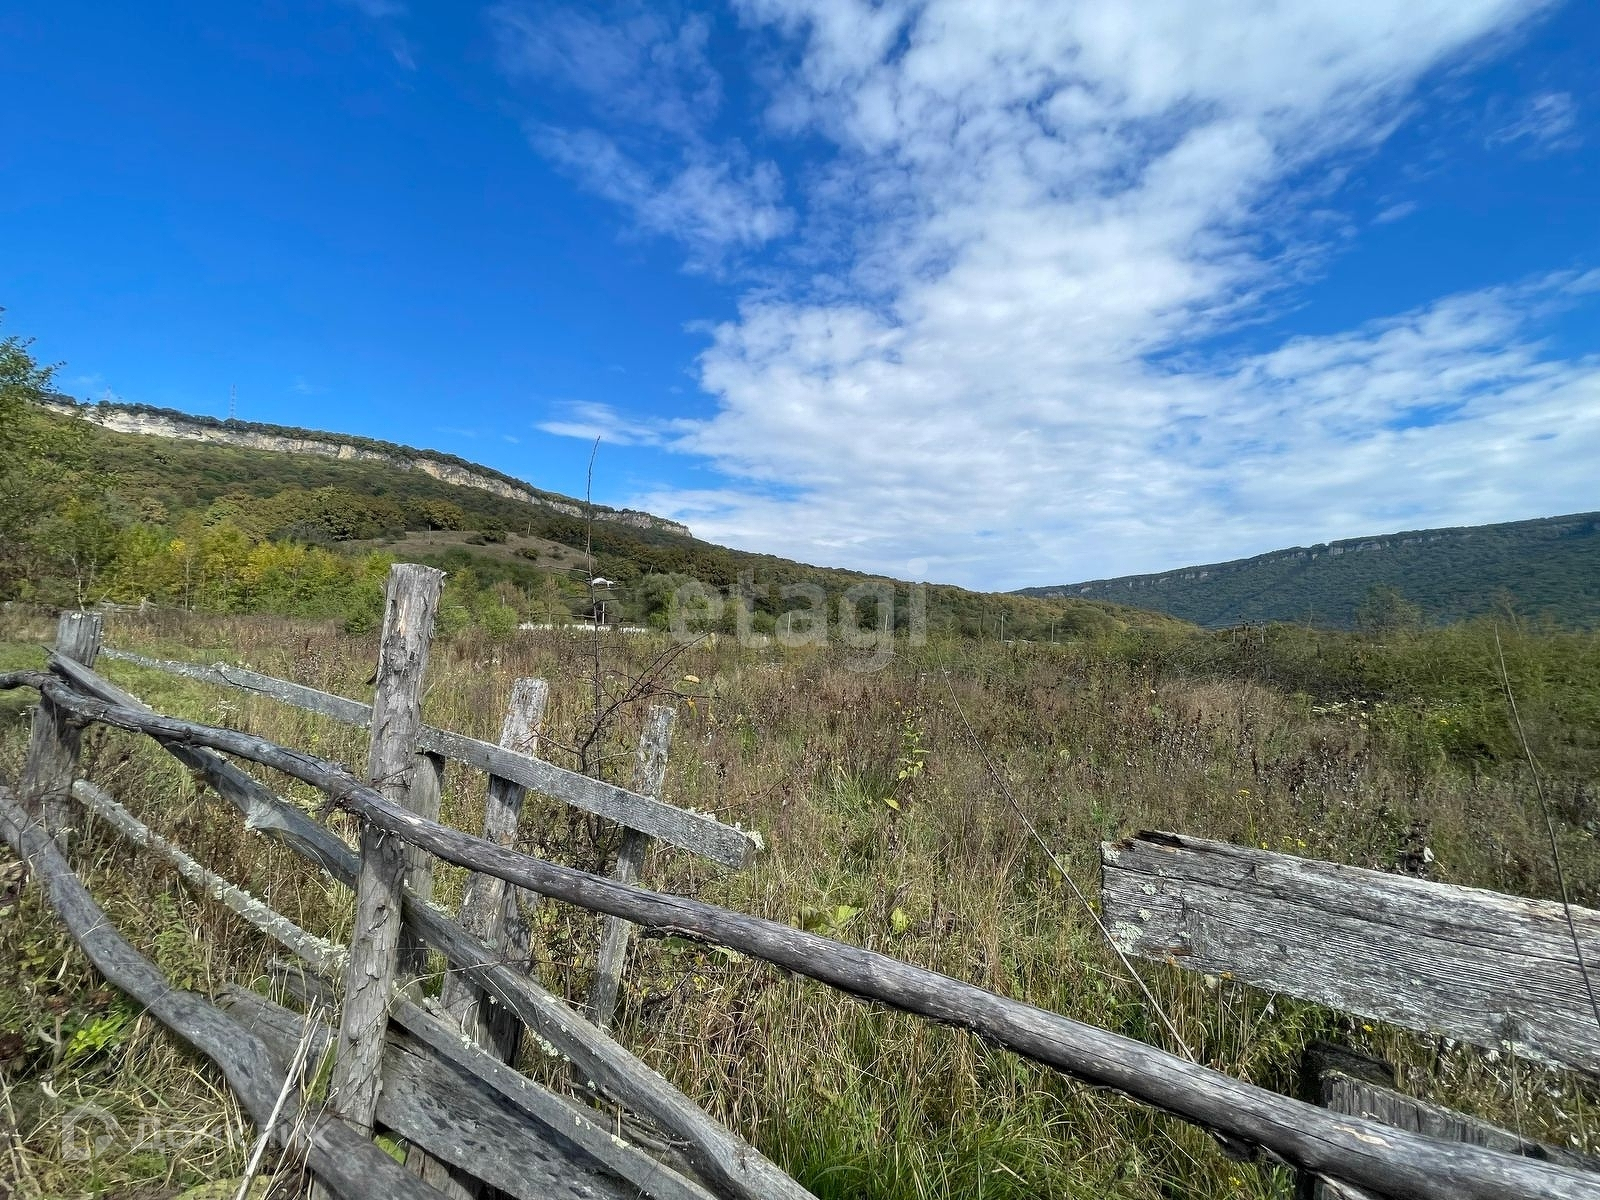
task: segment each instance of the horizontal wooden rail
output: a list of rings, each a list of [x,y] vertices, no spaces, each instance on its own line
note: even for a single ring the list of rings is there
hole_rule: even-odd
[[[651,1121],[672,1138],[695,1171],[722,1195],[744,1200],[814,1200],[813,1196],[741,1138],[719,1124],[657,1072],[524,973],[504,965],[492,948],[408,890],[403,897],[403,918],[462,975],[507,1008],[540,1039],[568,1058],[595,1090]],[[322,869],[347,888],[355,885],[357,854],[334,833],[221,756],[184,740],[153,735],[168,753],[197,772],[245,818],[246,827],[273,838]],[[151,712],[135,697],[76,661],[53,655],[50,667],[81,691],[137,713]],[[396,1019],[420,1037],[419,1026],[408,1025],[407,1006],[396,1008]],[[26,680],[0,675],[0,690]]]
[[[8,790],[0,786],[0,838],[29,864],[32,877],[44,890],[51,905],[92,964],[107,981],[145,1007],[149,1015],[217,1065],[257,1126],[267,1128],[284,1079],[262,1041],[198,995],[177,989],[121,936],[75,875],[46,829],[17,806]],[[346,1200],[379,1194],[399,1200],[438,1200],[437,1193],[412,1176],[382,1150],[335,1119],[301,1105],[297,1090],[273,1127],[273,1137],[292,1154],[304,1156],[313,1173]]]
[[[1241,981],[1424,1033],[1443,1034],[1525,1058],[1600,1073],[1600,1023],[1590,1002],[1583,967],[1600,987],[1600,911],[1347,866],[1170,833],[1146,832],[1102,847],[1102,891],[1107,924],[1124,952]],[[1573,934],[1584,951],[1580,964]]]
[[[399,1134],[416,1139],[417,1129],[439,1136],[439,1118],[423,1119],[443,1109],[448,1115],[447,1133],[462,1122],[498,1127],[500,1140],[525,1152],[549,1147],[550,1135],[659,1200],[712,1200],[706,1190],[656,1162],[594,1121],[593,1117],[537,1085],[479,1047],[463,1039],[458,1028],[446,1026],[396,988],[390,1000],[390,1018],[456,1076],[434,1070],[427,1074],[432,1085],[405,1097],[404,1081],[388,1078],[380,1094],[378,1117]],[[208,869],[145,825],[102,789],[85,779],[72,786],[72,797],[131,842],[167,859],[184,879],[306,962],[320,977],[335,978],[344,970],[347,949],[316,937],[241,888]],[[514,1194],[543,1197],[555,1194],[547,1179],[526,1179],[526,1167],[507,1160],[504,1148],[483,1159],[487,1143],[480,1127],[466,1139],[472,1155],[462,1159],[459,1130],[455,1142],[428,1146],[440,1154],[457,1151],[451,1161],[475,1169],[478,1177]],[[508,1103],[545,1134],[509,1136],[504,1115],[473,1092],[461,1097],[460,1076],[470,1076],[499,1097],[500,1108]],[[450,1099],[490,1111],[453,1111]],[[385,1101],[394,1107],[386,1115]]]
[[[678,807],[481,740],[426,725],[419,734],[419,749],[461,762],[727,866],[746,867],[760,849],[759,837],[708,816]],[[122,650],[102,646],[101,657],[264,696],[363,729],[370,723],[371,705],[279,679],[244,668],[220,664],[210,666],[152,658]]]
[[[1600,1190],[1593,1175],[1474,1147],[1449,1145],[1355,1117],[1340,1116],[1237,1080],[1140,1042],[866,950],[687,898],[655,893],[524,855],[418,817],[361,783],[337,764],[233,730],[212,728],[86,698],[50,676],[14,672],[0,686],[39,686],[58,707],[79,717],[182,744],[206,746],[261,763],[312,785],[377,827],[450,861],[564,901],[650,927],[724,945],[860,997],[962,1028],[1093,1084],[1115,1089],[1233,1140],[1262,1148],[1283,1162],[1386,1195],[1434,1200],[1594,1200]]]

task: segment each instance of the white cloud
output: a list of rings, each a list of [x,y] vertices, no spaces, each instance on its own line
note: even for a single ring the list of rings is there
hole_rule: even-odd
[[[620,20],[606,21],[585,11],[511,3],[496,6],[488,13],[502,69],[510,77],[545,85],[558,84],[577,90],[607,116],[660,128],[684,138],[694,138],[715,113],[721,101],[721,79],[705,57],[710,25],[704,16],[691,15],[674,24],[661,12],[643,8]]]
[[[722,101],[722,81],[706,56],[710,25],[704,16],[692,15],[673,21],[657,10],[642,8],[609,22],[577,9],[536,9],[518,2],[493,7],[488,14],[504,74],[540,90],[576,92],[588,109],[588,119],[627,132],[626,145],[599,128],[547,122],[530,122],[529,139],[537,150],[580,185],[629,211],[637,232],[673,238],[686,246],[691,270],[717,270],[729,254],[757,247],[790,232],[794,215],[783,203],[784,183],[774,163],[754,160],[737,140],[711,138],[707,131]],[[640,137],[641,130],[656,134],[654,141]]]
[[[820,0],[745,0],[742,20],[776,29],[800,46],[797,66],[779,79],[767,116],[774,129],[831,140],[837,153],[810,178],[805,238],[824,266],[785,290],[747,295],[736,318],[714,328],[699,380],[719,404],[714,417],[674,430],[669,445],[711,459],[732,481],[722,490],[640,496],[638,502],[689,518],[699,534],[805,558],[894,571],[925,559],[933,576],[995,587],[1150,569],[1408,524],[1448,523],[1580,508],[1590,497],[1587,462],[1600,459],[1596,365],[1558,360],[1537,342],[1537,312],[1576,287],[1566,279],[1454,298],[1340,336],[1298,340],[1244,361],[1202,356],[1205,339],[1252,314],[1315,253],[1345,158],[1378,144],[1394,127],[1420,78],[1504,35],[1537,8],[1517,0],[1429,0],[1311,5],[1074,4],[939,0],[921,5]]]
[[[793,215],[781,204],[782,180],[771,163],[739,164],[699,154],[658,174],[622,153],[613,140],[593,130],[569,130],[553,127],[530,128],[529,139],[541,153],[586,188],[629,211],[639,231],[675,238],[689,250],[691,269],[717,267],[726,251],[756,247],[789,231]]]
[[[1544,92],[1531,97],[1520,105],[1489,134],[1488,141],[1492,147],[1522,142],[1541,152],[1572,149],[1581,143],[1581,136],[1576,132],[1578,109],[1572,95],[1561,92]]]
[[[1375,223],[1386,224],[1401,220],[1417,211],[1419,206],[1415,201],[1407,200],[1394,203],[1387,206],[1378,213],[1374,219]]]
[[[624,416],[608,405],[584,401],[564,402],[558,406],[559,417],[536,425],[541,431],[558,436],[571,437],[591,442],[597,438],[613,446],[657,446],[667,444],[682,423],[663,421],[638,421]]]

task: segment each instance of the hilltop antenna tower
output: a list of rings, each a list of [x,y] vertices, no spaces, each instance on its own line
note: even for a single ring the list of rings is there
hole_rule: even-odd
[[[236,421],[236,411],[237,391],[236,384],[231,384],[230,389],[228,420],[230,423]]]

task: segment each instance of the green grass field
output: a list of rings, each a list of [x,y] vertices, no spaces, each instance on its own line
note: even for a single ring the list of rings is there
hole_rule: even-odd
[[[1372,639],[1274,629],[1255,642],[1202,633],[1128,634],[1058,646],[938,641],[861,674],[843,651],[690,646],[661,681],[679,710],[666,798],[761,831],[770,849],[750,871],[732,874],[672,850],[652,852],[644,882],[832,935],[1159,1045],[1161,1026],[989,778],[956,704],[1078,886],[1096,897],[1099,841],[1142,828],[1163,828],[1385,870],[1419,833],[1442,880],[1549,898],[1557,885],[1531,778],[1508,720],[1490,625]],[[637,942],[620,1020],[621,1039],[826,1200],[1020,1200],[1024,1197],[1288,1196],[1288,1173],[1230,1161],[1200,1132],[1119,1097],[1085,1088],[962,1033],[870,1007],[746,959],[672,938]],[[0,1123],[0,1175],[19,1196],[171,1195],[240,1171],[253,1133],[216,1076],[94,977],[12,859],[0,858]],[[1147,985],[1204,1063],[1287,1092],[1306,1041],[1329,1036],[1398,1064],[1406,1090],[1548,1139],[1600,1151],[1595,1088],[1571,1077],[1223,982],[1143,964]],[[153,746],[101,729],[85,737],[84,769],[145,820],[306,927],[337,939],[347,932],[348,898],[287,853],[243,832],[231,811]],[[1501,628],[1507,673],[1549,793],[1573,898],[1592,906],[1600,895],[1596,794],[1600,639]],[[143,855],[92,829],[74,857],[113,922],[182,985],[207,993],[228,980],[263,987],[276,948]],[[473,630],[436,643],[424,711],[428,721],[493,739],[514,678],[540,675],[553,683],[546,755],[560,762],[591,720],[591,644],[576,634],[540,631],[497,641]],[[376,645],[327,623],[174,615],[109,617],[108,644],[202,662],[224,659],[346,695],[363,696]],[[280,706],[106,661],[105,673],[163,711],[238,727],[354,765],[365,761],[365,735]],[[585,992],[598,933],[591,916],[549,903],[531,913],[542,981],[572,998]],[[521,847],[584,868],[604,867],[616,838],[596,821],[530,798]],[[83,1102],[113,1113],[123,1128],[189,1129],[192,1139],[124,1139],[89,1161],[62,1155],[61,1120]],[[0,670],[40,664],[51,621],[13,609],[0,616]],[[32,693],[0,696],[0,779],[16,778]],[[474,831],[482,820],[483,780],[453,766],[443,806],[447,822]],[[661,647],[620,637],[605,642],[602,685],[618,689]],[[606,735],[602,770],[621,779],[643,714],[636,705]],[[445,868],[438,891],[452,905],[462,880]],[[276,779],[280,793],[314,807],[307,790]]]

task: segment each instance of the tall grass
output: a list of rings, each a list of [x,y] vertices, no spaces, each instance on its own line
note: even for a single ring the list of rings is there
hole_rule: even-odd
[[[1165,1045],[1163,1027],[995,787],[951,703],[951,690],[1032,822],[1085,893],[1098,894],[1098,842],[1143,828],[1163,828],[1387,870],[1425,843],[1437,878],[1536,896],[1554,895],[1555,877],[1527,772],[1497,753],[1492,708],[1448,681],[1450,663],[1474,653],[1469,632],[1436,643],[1314,642],[1296,633],[1249,648],[1210,635],[1027,646],[948,641],[905,652],[879,673],[860,674],[843,651],[690,646],[664,681],[679,712],[665,798],[761,830],[770,849],[750,871],[730,873],[668,848],[651,853],[646,883],[815,929],[1135,1037]],[[1286,1196],[1287,1175],[1226,1160],[1203,1134],[1113,1095],[1083,1087],[962,1033],[871,1007],[733,954],[670,938],[637,941],[618,1025],[623,1041],[825,1198]],[[17,1131],[1,1163],[25,1194],[75,1196],[147,1186],[154,1197],[240,1167],[245,1127],[215,1077],[97,983],[29,888],[0,917],[0,1027],[17,1032],[0,1050],[4,1106]],[[1547,1139],[1595,1146],[1594,1095],[1569,1077],[1171,968],[1140,966],[1150,990],[1203,1063],[1290,1092],[1303,1045],[1330,1035],[1398,1064],[1407,1089]],[[338,937],[347,933],[348,898],[287,853],[251,836],[164,754],[125,735],[101,730],[86,739],[85,768],[145,819],[309,928]],[[116,924],[185,985],[211,991],[227,980],[264,985],[274,948],[146,859],[92,830],[76,856]],[[1552,778],[1563,862],[1576,900],[1593,904],[1600,882],[1586,704],[1600,693],[1597,644],[1521,633],[1507,647],[1520,701]],[[580,636],[550,631],[496,641],[471,632],[437,644],[424,706],[428,721],[492,739],[516,676],[550,679],[549,756],[559,761],[591,719],[589,646]],[[197,661],[224,659],[351,696],[364,694],[376,646],[322,623],[169,615],[111,620],[110,643]],[[167,712],[238,727],[360,767],[365,735],[293,710],[107,662],[106,673]],[[81,1096],[136,1121],[141,1113],[229,1132],[230,1137],[157,1152],[114,1145],[92,1164],[62,1160],[58,1122]],[[531,913],[540,975],[558,993],[584,995],[599,934],[591,916],[550,903]],[[531,797],[520,838],[525,849],[585,867],[605,867],[616,836],[601,823]],[[482,823],[483,780],[454,766],[447,780],[443,819],[471,831]],[[48,623],[10,613],[0,667],[38,660]],[[608,735],[603,768],[624,779],[643,712],[636,705]],[[657,645],[619,638],[604,654],[612,686],[645,668]],[[24,741],[17,702],[1,697],[0,776],[14,778]],[[460,893],[460,872],[441,868],[438,889],[447,905]],[[317,796],[278,779],[280,792],[314,808]],[[1464,742],[1447,722],[1476,722]]]

